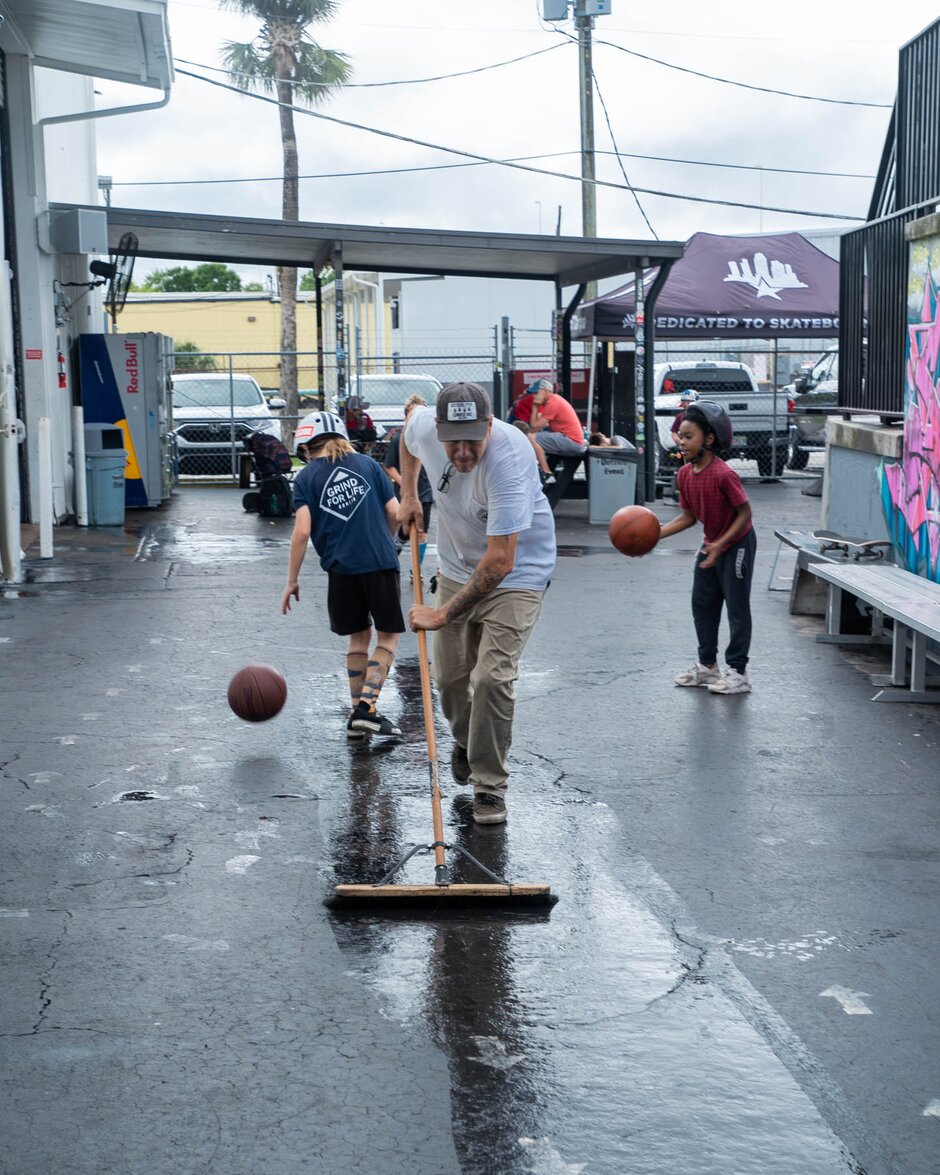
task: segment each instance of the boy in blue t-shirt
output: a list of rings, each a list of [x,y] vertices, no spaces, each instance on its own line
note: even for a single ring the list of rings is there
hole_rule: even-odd
[[[325,410],[303,418],[294,436],[298,454],[306,464],[293,481],[293,501],[296,513],[291,545],[288,576],[281,603],[282,615],[291,610],[291,596],[299,602],[299,575],[309,539],[313,544],[328,575],[328,610],[332,632],[349,637],[347,663],[352,709],[347,725],[347,738],[358,739],[372,733],[400,737],[401,728],[377,711],[377,702],[405,627],[401,608],[399,561],[392,533],[397,529],[397,502],[389,478],[375,460],[354,451],[341,418]],[[376,645],[369,656],[373,624],[376,630]]]

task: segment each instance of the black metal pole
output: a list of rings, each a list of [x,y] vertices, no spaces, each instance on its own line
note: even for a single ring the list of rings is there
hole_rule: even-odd
[[[573,298],[564,311],[562,322],[562,369],[560,373],[563,397],[570,402],[572,397],[571,392],[571,334],[570,321],[573,314],[583,298],[586,288],[586,283],[581,283],[577,288]]]
[[[317,371],[318,405],[322,412],[325,407],[325,372],[323,330],[323,314],[322,285],[319,272],[315,271],[314,275],[316,302],[315,300],[316,316],[317,350]]]
[[[645,301],[645,361],[643,371],[643,396],[647,426],[647,439],[645,457],[645,488],[647,501],[655,501],[656,491],[654,451],[651,446],[655,445],[658,440],[655,418],[654,374],[655,354],[655,312],[658,298],[674,263],[671,259],[660,263],[659,272],[653,282]]]

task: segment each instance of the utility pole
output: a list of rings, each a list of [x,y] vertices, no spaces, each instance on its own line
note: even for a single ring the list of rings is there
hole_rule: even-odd
[[[592,55],[592,33],[596,16],[611,14],[611,0],[543,0],[543,15],[546,20],[559,21],[566,19],[570,3],[578,33],[582,198],[582,237],[593,237],[597,236],[594,131],[594,101]],[[597,297],[597,282],[589,282],[585,292],[586,301]]]

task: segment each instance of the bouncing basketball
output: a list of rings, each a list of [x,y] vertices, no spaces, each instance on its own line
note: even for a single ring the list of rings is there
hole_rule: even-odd
[[[645,555],[656,545],[660,537],[661,525],[659,520],[653,512],[645,507],[637,505],[621,507],[613,516],[609,524],[609,538],[614,547],[624,555],[635,557]]]
[[[288,695],[285,678],[275,668],[265,665],[248,665],[236,672],[229,683],[227,696],[230,708],[240,718],[249,722],[259,722],[271,719],[281,711]]]

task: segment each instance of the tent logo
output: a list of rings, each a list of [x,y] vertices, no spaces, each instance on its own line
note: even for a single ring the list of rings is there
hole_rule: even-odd
[[[770,297],[780,300],[779,290],[808,288],[807,283],[801,281],[789,263],[784,263],[776,259],[768,262],[766,255],[760,251],[753,255],[752,261],[744,257],[739,261],[729,260],[729,274],[723,278],[724,282],[742,283],[754,288],[758,297]]]

